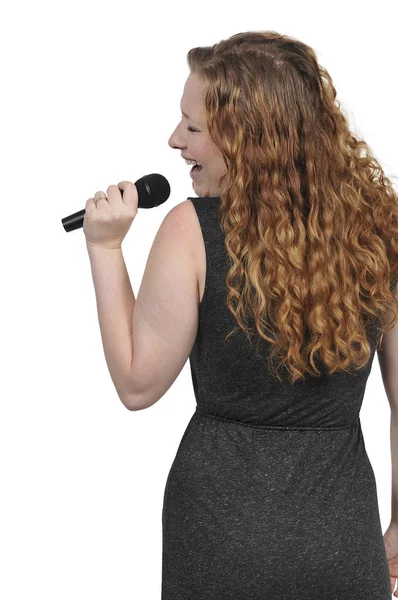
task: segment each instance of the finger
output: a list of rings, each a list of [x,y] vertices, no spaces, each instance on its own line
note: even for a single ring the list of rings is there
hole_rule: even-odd
[[[396,557],[393,558],[389,559],[388,560],[388,565],[390,573],[392,577],[397,577],[398,575],[398,561]]]
[[[123,191],[123,199],[124,203],[131,207],[134,207],[136,211],[138,207],[138,192],[136,187],[134,183],[130,181],[123,181],[118,183],[118,188]]]
[[[85,211],[92,211],[96,209],[96,203],[94,198],[92,197],[86,201],[85,207]]]
[[[107,200],[105,192],[102,191],[102,190],[95,192],[94,198],[97,202],[98,201],[102,199],[105,200]]]
[[[115,206],[123,202],[119,188],[115,185],[110,185],[107,189],[108,202],[111,206]]]

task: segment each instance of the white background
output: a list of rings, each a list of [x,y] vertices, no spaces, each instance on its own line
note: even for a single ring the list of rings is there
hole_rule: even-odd
[[[167,394],[149,410],[130,412],[120,402],[108,372],[102,347],[93,282],[82,229],[66,234],[60,219],[84,208],[87,199],[110,185],[155,172],[165,175],[171,184],[170,200],[156,209],[139,211],[122,248],[136,298],[150,248],[164,216],[177,204],[194,195],[188,169],[179,153],[168,146],[168,139],[180,120],[180,102],[189,72],[185,56],[191,47],[210,45],[241,31],[272,30],[295,37],[315,48],[320,64],[330,72],[340,101],[349,114],[353,130],[368,143],[390,179],[398,173],[397,56],[394,2],[335,2],[327,5],[316,2],[250,2],[234,6],[229,1],[190,3],[47,1],[3,2],[0,10],[1,126],[1,276],[2,358],[0,434],[0,597],[9,600],[37,598],[44,600],[159,600],[161,588],[161,515],[165,482],[182,435],[196,407],[188,361]],[[389,433],[390,409],[375,356],[360,416],[367,450],[375,472],[383,532],[389,524],[391,489]]]

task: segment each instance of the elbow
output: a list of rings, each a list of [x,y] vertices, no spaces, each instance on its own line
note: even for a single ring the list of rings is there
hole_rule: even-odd
[[[133,395],[127,395],[129,396],[124,396],[121,400],[125,407],[130,411],[138,411],[147,408],[147,404],[146,406],[145,401],[141,396]]]
[[[126,408],[130,411],[138,411],[143,409],[143,407],[139,407],[134,405],[126,405]]]
[[[118,391],[118,394],[119,398],[123,405],[127,410],[132,411],[139,410],[138,405],[134,402],[133,402],[131,397],[120,393]]]
[[[121,400],[123,404],[126,408],[127,410],[132,411],[141,410],[133,403],[132,403],[130,398],[123,398],[125,399],[121,399]]]

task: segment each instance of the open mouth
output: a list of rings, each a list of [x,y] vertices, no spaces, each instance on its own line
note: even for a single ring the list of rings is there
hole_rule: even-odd
[[[194,179],[198,178],[201,171],[202,171],[203,167],[199,165],[194,165],[191,170],[190,173],[191,178]]]

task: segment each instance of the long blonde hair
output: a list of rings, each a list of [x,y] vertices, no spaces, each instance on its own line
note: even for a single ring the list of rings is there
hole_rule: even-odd
[[[398,320],[398,300],[394,294],[397,281],[398,229],[398,195],[368,145],[350,132],[347,120],[340,107],[330,75],[318,63],[314,50],[296,39],[270,31],[239,33],[212,46],[192,48],[187,55],[189,69],[203,80],[205,113],[210,138],[222,154],[227,168],[219,183],[220,219],[230,263],[227,279],[227,306],[239,325],[225,339],[241,328],[251,340],[245,316],[254,315],[257,333],[274,346],[269,359],[279,358],[290,374],[290,383],[305,377],[305,373],[320,375],[314,360],[316,351],[331,375],[352,365],[358,370],[367,365],[372,351],[364,328],[372,315],[381,323],[379,349],[385,332],[390,331]],[[272,337],[267,336],[262,327],[272,332]]]

